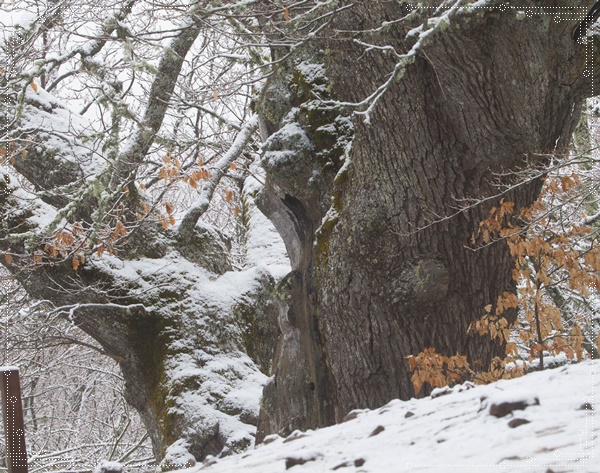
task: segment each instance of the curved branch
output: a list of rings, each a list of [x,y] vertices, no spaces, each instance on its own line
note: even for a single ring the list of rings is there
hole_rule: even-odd
[[[180,236],[185,240],[190,238],[193,234],[194,228],[199,218],[205,213],[209,206],[213,194],[220,180],[232,162],[241,155],[257,130],[258,130],[258,115],[253,115],[241,129],[229,150],[225,154],[216,164],[211,177],[204,186],[202,191],[196,201],[184,217],[179,229]]]
[[[155,79],[152,84],[144,116],[141,123],[134,134],[116,160],[110,182],[110,188],[115,190],[121,187],[129,179],[136,169],[143,161],[158,132],[161,127],[186,56],[200,32],[200,27],[194,23],[182,30],[165,50],[159,64]]]

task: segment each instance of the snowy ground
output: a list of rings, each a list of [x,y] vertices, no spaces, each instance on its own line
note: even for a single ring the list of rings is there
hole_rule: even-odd
[[[587,361],[582,363],[529,374],[519,379],[499,382],[486,386],[458,386],[437,397],[418,400],[394,401],[375,411],[355,411],[357,417],[339,425],[305,433],[295,432],[287,440],[276,436],[268,437],[270,444],[261,445],[255,450],[219,460],[209,459],[202,465],[184,472],[232,473],[321,472],[336,471],[340,472],[397,473],[408,471],[423,472],[443,472],[600,473],[600,422],[589,407],[600,410],[600,361]],[[502,411],[502,402],[522,401],[530,406],[496,418],[491,412]]]

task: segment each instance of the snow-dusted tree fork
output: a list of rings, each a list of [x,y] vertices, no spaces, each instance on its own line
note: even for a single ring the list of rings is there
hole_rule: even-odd
[[[260,394],[268,368],[276,336],[276,323],[267,296],[274,287],[273,267],[287,273],[283,244],[264,216],[256,210],[250,190],[240,211],[248,228],[244,271],[233,271],[229,243],[215,227],[198,221],[218,191],[217,184],[228,173],[233,186],[249,174],[233,165],[247,163],[259,119],[246,113],[253,74],[249,59],[253,47],[241,47],[233,32],[248,20],[236,17],[250,2],[199,2],[164,6],[159,3],[132,0],[128,2],[75,3],[34,1],[5,5],[7,27],[2,43],[1,112],[2,131],[0,189],[2,262],[33,298],[43,300],[94,338],[122,368],[127,401],[138,410],[150,434],[157,460],[168,456],[164,468],[183,467],[208,455],[241,449],[253,443]],[[188,189],[188,203],[179,205],[171,190],[176,184]],[[234,190],[228,190],[221,199],[228,202]],[[256,340],[272,339],[261,346]]]
[[[490,208],[482,205],[445,220],[466,199],[481,199],[499,192],[494,173],[520,169],[540,159],[539,153],[562,152],[568,144],[584,98],[593,94],[594,49],[572,41],[572,30],[588,11],[587,2],[524,2],[518,7],[499,2],[297,1],[254,0],[166,3],[133,0],[121,5],[104,4],[96,32],[82,26],[98,16],[98,5],[68,9],[65,2],[38,3],[47,14],[21,28],[3,42],[2,104],[3,148],[0,243],[4,263],[33,297],[47,300],[94,338],[121,364],[129,402],[138,409],[151,435],[157,458],[170,451],[172,463],[187,464],[186,448],[197,458],[237,449],[249,444],[257,413],[243,402],[264,380],[257,367],[274,375],[264,392],[260,434],[336,423],[352,408],[378,406],[393,398],[413,395],[405,357],[431,345],[444,354],[464,353],[484,366],[500,348],[484,337],[466,336],[468,326],[497,295],[512,287],[510,254],[499,245],[475,253],[465,247]],[[230,164],[252,148],[253,133],[258,127],[265,140],[265,188],[249,180],[244,194],[249,262],[256,262],[259,246],[262,264],[233,272],[226,243],[215,229],[199,221],[223,174],[235,171]],[[253,206],[255,199],[283,236],[293,266],[272,305],[273,279],[265,263],[276,259],[275,242],[257,229],[266,223]],[[200,190],[179,220],[160,183],[181,179]],[[265,67],[265,49],[271,48],[269,76],[255,108],[259,116],[230,112],[248,96],[247,86]],[[536,199],[540,182],[516,187],[508,197],[523,206]],[[47,92],[64,99],[85,101],[82,119]],[[230,110],[217,106],[226,97],[238,98]],[[276,323],[281,334],[275,351]]]

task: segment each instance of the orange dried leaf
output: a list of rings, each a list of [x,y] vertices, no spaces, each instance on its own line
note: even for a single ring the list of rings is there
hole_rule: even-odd
[[[563,349],[568,359],[572,360],[575,358],[575,354],[572,348],[568,346],[564,346]]]
[[[290,21],[290,15],[288,7],[285,7],[284,10],[284,17],[286,22]]]
[[[500,212],[501,216],[506,215],[511,215],[514,211],[514,202],[503,202],[501,205],[501,210]]]
[[[77,256],[74,256],[72,262],[72,266],[75,271],[78,269],[79,265],[79,260]]]
[[[162,226],[164,230],[168,229],[169,224],[167,220],[161,215],[159,215],[158,219]]]
[[[507,355],[511,355],[518,356],[518,348],[516,344],[517,343],[512,342],[511,343],[507,343],[506,348],[506,353]]]
[[[58,244],[60,246],[69,247],[74,244],[75,240],[75,239],[72,233],[68,231],[64,230],[62,230],[55,235],[55,240]]]
[[[561,180],[561,184],[563,192],[567,192],[570,189],[575,185],[574,181],[568,176],[563,176]]]
[[[37,93],[38,91],[38,87],[33,80],[32,80],[30,84],[31,88]]]
[[[75,222],[77,223],[73,224],[72,231],[73,235],[78,236],[82,234],[83,232],[83,228],[81,223],[79,222]]]
[[[11,265],[13,260],[12,256],[10,254],[6,253],[5,254],[5,261],[7,265]]]
[[[571,345],[575,352],[577,356],[578,361],[581,361],[583,358],[583,350],[582,346],[584,339],[582,331],[579,325],[575,324],[573,327],[571,334]]]
[[[114,230],[113,235],[113,240],[114,240],[118,239],[121,235],[125,236],[127,233],[125,227],[121,221],[118,221]]]

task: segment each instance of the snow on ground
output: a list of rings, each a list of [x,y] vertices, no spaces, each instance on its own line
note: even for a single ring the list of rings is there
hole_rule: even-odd
[[[293,473],[330,471],[374,473],[425,472],[592,473],[600,473],[600,423],[589,408],[600,409],[600,361],[595,360],[530,374],[518,379],[502,381],[486,386],[465,385],[436,390],[437,397],[404,401],[394,400],[384,407],[371,411],[354,411],[349,417],[356,417],[339,425],[305,433],[295,432],[286,439],[275,436],[266,437],[269,444],[260,445],[254,450],[217,460],[210,458],[202,465],[185,471],[215,473],[277,473],[289,470]],[[495,417],[515,406],[519,401],[524,401],[518,408],[502,417]]]

